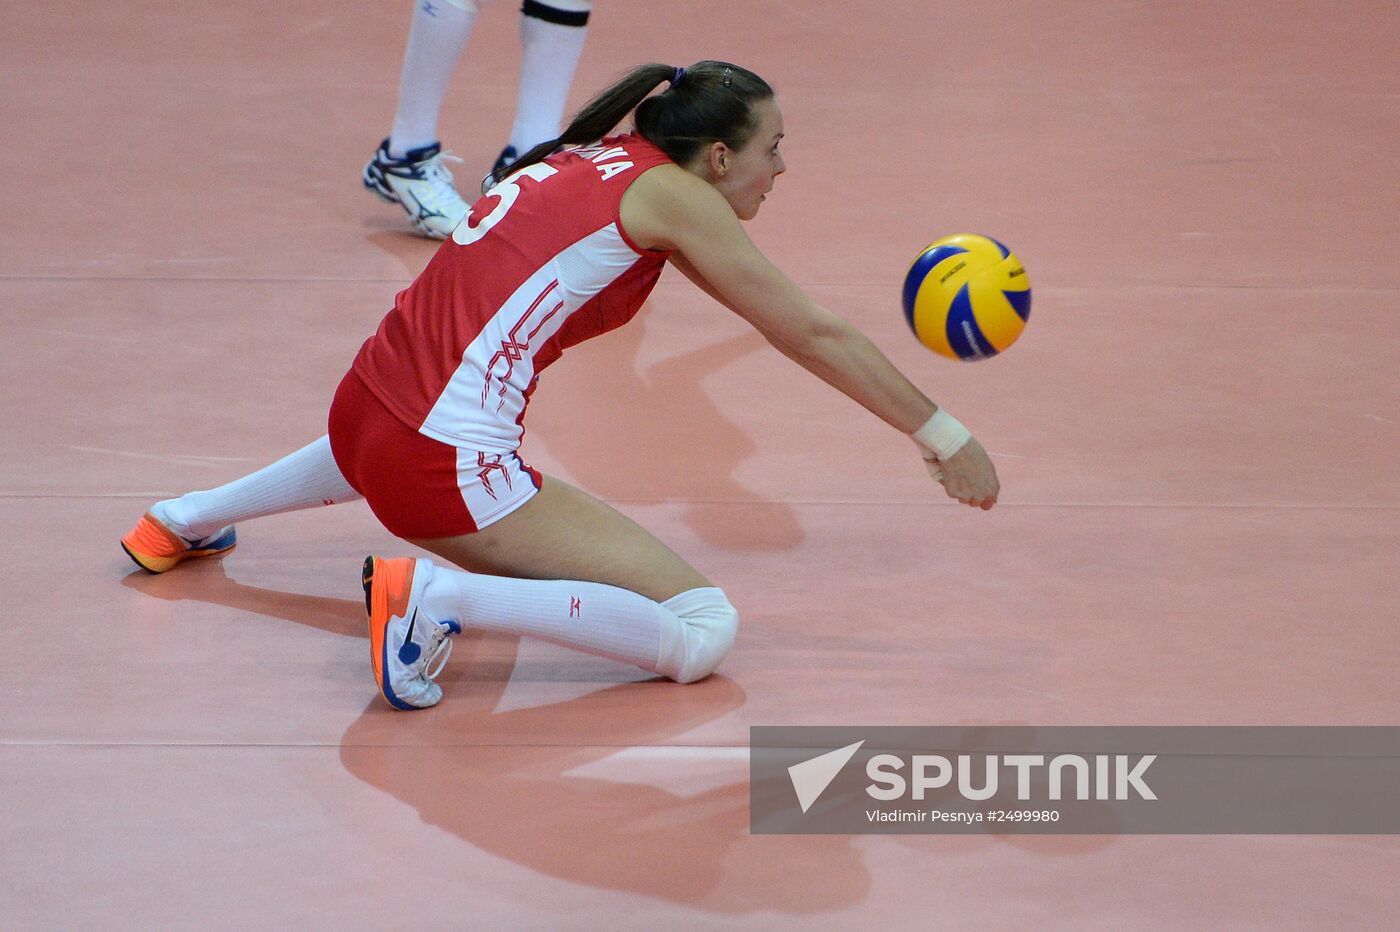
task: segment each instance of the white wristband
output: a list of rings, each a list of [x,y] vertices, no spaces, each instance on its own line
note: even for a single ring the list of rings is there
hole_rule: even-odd
[[[971,438],[970,432],[957,420],[939,408],[925,424],[910,436],[921,447],[931,452],[940,460],[945,460],[957,453]]]

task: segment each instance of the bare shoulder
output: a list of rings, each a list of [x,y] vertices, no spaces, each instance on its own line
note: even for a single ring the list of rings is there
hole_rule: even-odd
[[[708,183],[676,165],[662,165],[648,170],[629,186],[620,205],[622,223],[631,239],[645,248],[669,250],[683,248],[685,241],[697,232],[723,222],[726,214],[733,220],[732,212],[723,197]]]

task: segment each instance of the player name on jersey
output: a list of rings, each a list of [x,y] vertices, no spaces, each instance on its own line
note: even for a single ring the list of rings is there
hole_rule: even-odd
[[[618,146],[608,146],[601,143],[569,150],[574,154],[591,161],[602,175],[602,180],[609,180],[617,174],[633,167],[633,163],[625,149]]]

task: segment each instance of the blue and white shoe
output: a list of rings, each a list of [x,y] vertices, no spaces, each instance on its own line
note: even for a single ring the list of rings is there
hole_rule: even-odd
[[[404,710],[430,707],[438,703],[442,695],[441,688],[434,682],[451,653],[451,636],[461,632],[461,626],[455,621],[435,622],[421,611],[420,601],[432,572],[431,560],[410,558],[384,559],[370,555],[364,562],[362,578],[370,635],[372,668],[377,688],[393,708]]]
[[[496,184],[495,176],[496,172],[512,165],[519,159],[519,155],[513,146],[507,145],[501,152],[493,166],[491,173],[486,176],[482,184],[483,193],[489,192]]]
[[[388,151],[388,139],[385,139],[364,169],[362,181],[365,187],[386,201],[399,204],[406,211],[416,232],[428,238],[446,239],[470,209],[454,186],[453,177],[444,164],[445,160],[461,162],[454,156],[443,154],[440,142],[408,151],[402,159],[391,158]]]

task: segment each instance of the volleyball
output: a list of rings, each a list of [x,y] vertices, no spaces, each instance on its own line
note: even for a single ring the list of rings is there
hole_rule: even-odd
[[[1031,293],[1028,278],[1021,262],[998,240],[975,234],[958,234],[934,241],[918,254],[906,275],[903,292],[903,305],[907,321],[921,344],[946,357],[966,361],[985,360],[1007,349],[1022,334],[1030,313]]]

